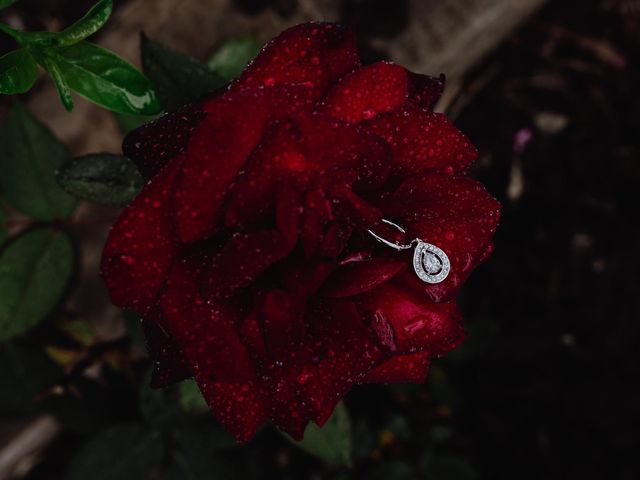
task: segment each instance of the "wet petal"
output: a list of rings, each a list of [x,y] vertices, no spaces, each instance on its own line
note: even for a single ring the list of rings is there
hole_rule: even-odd
[[[364,379],[363,383],[424,383],[427,379],[430,356],[429,352],[419,352],[410,354],[394,356],[380,364],[368,373]]]
[[[390,144],[394,157],[393,174],[402,177],[412,176],[430,170],[435,170],[447,173],[456,173],[464,171],[477,157],[477,150],[461,132],[455,128],[443,114],[426,111],[411,105],[406,106],[391,113],[380,115],[369,123],[370,128]]]
[[[313,412],[315,422],[321,425],[328,419],[339,401],[355,383],[361,382],[374,365],[380,361],[382,354],[370,329],[364,322],[354,304],[349,301],[329,301],[317,306],[310,314],[310,321],[313,329],[313,337],[322,345],[315,351],[316,358],[314,362],[307,365],[300,383],[303,396]]]
[[[429,110],[433,110],[434,106],[440,98],[443,92],[445,84],[445,76],[435,77],[409,72],[408,83],[409,97],[409,101],[421,108]]]
[[[312,84],[323,90],[338,79],[357,68],[360,64],[353,34],[347,27],[331,23],[307,23],[290,28],[269,42],[233,85],[232,88],[238,88],[263,86],[268,87],[281,84]]]
[[[387,282],[376,289],[361,295],[359,302],[359,308],[370,322],[380,341],[384,345],[392,352],[409,353],[424,351],[432,355],[441,355],[455,348],[465,336],[459,311],[454,302],[435,304],[422,295],[407,291],[392,282]]]
[[[406,101],[408,92],[408,73],[403,67],[387,62],[379,62],[360,69],[344,77],[329,91],[319,110],[350,123],[356,123],[366,120],[371,120],[380,113],[388,112],[397,109]]]
[[[267,90],[245,90],[241,92],[230,92],[209,102],[205,107],[209,114],[194,133],[185,152],[185,163],[180,173],[175,194],[176,222],[180,238],[186,243],[198,240],[215,234],[221,225],[222,203],[229,187],[262,137],[267,125],[274,120],[310,106],[311,88],[283,86]]]
[[[451,298],[471,272],[486,256],[486,251],[499,222],[500,212],[500,205],[485,189],[479,182],[468,178],[437,174],[424,174],[405,181],[396,191],[385,207],[386,218],[396,219],[407,231],[408,238],[419,238],[440,248],[447,254],[451,264],[451,270],[447,278],[441,283],[432,285],[421,282],[411,269],[398,275],[408,287],[425,292],[433,301],[440,302]]]
[[[245,115],[254,101],[246,96],[240,98],[228,97],[219,99],[217,111],[207,116],[194,133],[185,152],[185,163],[180,173],[175,194],[175,215],[179,236],[185,243],[201,239],[216,232],[219,226],[222,201],[227,188],[261,137],[267,120],[265,109],[258,109],[250,115]],[[255,103],[263,101],[261,96]]]
[[[231,296],[241,288],[249,284],[268,268],[288,255],[296,245],[299,234],[300,214],[300,199],[294,189],[283,187],[279,192],[276,201],[276,221],[277,229],[234,234],[214,259],[211,266],[204,273],[202,279],[208,297],[218,297],[227,298]]]
[[[149,183],[130,205],[125,208],[110,232],[103,252],[101,271],[111,296],[112,302],[123,308],[130,308],[139,313],[143,313],[155,303],[158,291],[165,282],[165,274],[171,265],[179,247],[171,221],[171,196],[174,184],[182,162],[180,158],[171,162],[155,177]]]
[[[281,290],[272,290],[266,294],[262,300],[258,315],[262,332],[268,352],[275,361],[284,361],[291,351],[298,348],[306,332],[306,328],[303,319],[305,304],[301,298]]]
[[[123,154],[134,162],[144,178],[149,179],[159,172],[166,163],[180,154],[186,147],[191,136],[204,117],[205,113],[199,103],[183,106],[176,111],[164,115],[150,123],[144,125],[131,132],[125,139],[123,143]]]
[[[327,296],[339,298],[353,296],[370,290],[378,286],[392,278],[402,270],[407,267],[406,261],[384,257],[378,257],[355,262],[349,263],[341,267],[334,272],[327,283],[327,288],[322,292]]]
[[[191,377],[192,373],[181,351],[174,338],[170,336],[160,319],[161,314],[159,311],[142,320],[142,325],[147,345],[153,364],[153,372],[151,382],[151,388],[162,388]]]
[[[225,302],[205,302],[200,295],[197,280],[199,273],[193,264],[199,260],[184,259],[177,263],[172,271],[161,301],[161,307],[169,329],[185,356],[191,368],[193,375],[213,413],[228,431],[241,441],[250,439],[266,418],[266,409],[261,386],[256,377],[253,363],[235,328],[240,313],[234,306]]]

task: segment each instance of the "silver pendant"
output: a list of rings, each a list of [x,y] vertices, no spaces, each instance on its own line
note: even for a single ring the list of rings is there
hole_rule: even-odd
[[[389,241],[381,237],[369,229],[369,233],[378,241],[398,251],[406,250],[414,247],[413,264],[414,270],[417,276],[424,282],[432,284],[440,283],[445,280],[450,272],[450,262],[446,253],[438,247],[432,244],[423,241],[417,238],[413,240],[408,244],[404,245]],[[383,218],[382,222],[394,227],[402,233],[407,233],[404,229],[398,225]]]

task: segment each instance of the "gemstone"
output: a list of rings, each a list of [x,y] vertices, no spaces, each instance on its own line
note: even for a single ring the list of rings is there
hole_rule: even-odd
[[[419,278],[426,283],[435,284],[440,283],[446,279],[450,271],[450,262],[448,257],[445,252],[436,246],[417,239],[417,244],[414,251],[413,262],[414,270]]]

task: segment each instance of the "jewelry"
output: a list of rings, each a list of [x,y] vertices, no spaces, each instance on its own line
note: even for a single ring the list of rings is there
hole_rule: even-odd
[[[444,251],[435,245],[425,242],[418,238],[414,239],[408,244],[404,245],[384,239],[371,230],[367,230],[376,240],[398,251],[406,250],[415,247],[413,258],[413,265],[416,275],[424,282],[432,284],[440,283],[445,280],[450,271],[450,262],[448,257]],[[407,233],[404,229],[398,225],[386,219],[382,219],[382,222],[395,228],[402,233]]]

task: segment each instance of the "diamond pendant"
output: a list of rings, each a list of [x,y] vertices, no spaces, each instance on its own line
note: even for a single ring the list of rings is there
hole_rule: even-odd
[[[406,245],[402,245],[385,239],[376,234],[371,230],[367,231],[378,241],[398,251],[409,249],[415,245],[413,260],[413,265],[416,275],[424,282],[432,284],[440,283],[445,280],[450,272],[450,261],[447,255],[443,250],[436,246],[416,238]],[[402,233],[407,233],[404,229],[398,225],[386,219],[382,219],[382,222],[395,228]]]
[[[413,263],[414,271],[421,280],[427,283],[436,284],[445,280],[450,271],[450,262],[448,257],[443,250],[436,246],[417,239],[413,257]]]

